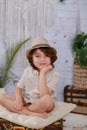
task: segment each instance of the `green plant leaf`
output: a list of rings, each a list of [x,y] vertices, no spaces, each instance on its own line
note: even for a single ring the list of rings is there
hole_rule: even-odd
[[[0,88],[4,87],[4,86],[6,83],[8,81],[14,77],[10,76],[9,75],[9,71],[11,68],[13,64],[14,60],[15,57],[18,52],[21,48],[30,38],[27,39],[15,45],[15,47],[7,48],[6,51],[6,61],[4,65],[0,67]]]
[[[83,32],[82,32],[78,34],[77,34],[73,41],[73,45],[72,46],[73,52],[75,52],[75,59],[76,63],[80,65],[81,66],[87,66],[87,34]]]
[[[79,33],[81,34],[77,34],[73,41],[73,43],[72,48],[74,52],[76,52],[80,49],[85,48],[83,47],[87,46],[87,34],[86,34],[83,32]]]
[[[87,66],[87,46],[77,51],[76,56],[77,63],[81,66]]]

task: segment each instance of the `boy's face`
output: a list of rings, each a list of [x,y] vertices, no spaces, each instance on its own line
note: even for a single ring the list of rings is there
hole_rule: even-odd
[[[33,62],[35,66],[38,70],[40,70],[46,67],[51,64],[51,60],[50,57],[46,56],[40,49],[36,49],[34,53],[33,54]]]

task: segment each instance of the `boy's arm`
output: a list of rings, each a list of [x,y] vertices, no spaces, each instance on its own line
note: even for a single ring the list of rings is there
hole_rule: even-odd
[[[15,89],[15,109],[20,110],[22,110],[23,106],[23,102],[22,93],[22,89],[17,87]]]
[[[18,87],[16,87],[15,90],[15,98],[18,100],[22,100],[22,89]]]
[[[52,91],[53,90],[49,88],[46,83],[46,73],[53,68],[52,67],[51,65],[50,65],[46,67],[40,71],[39,80],[39,89],[40,97],[45,95],[48,94],[50,95]]]

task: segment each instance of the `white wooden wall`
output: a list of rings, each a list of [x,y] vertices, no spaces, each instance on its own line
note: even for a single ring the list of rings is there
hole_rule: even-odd
[[[60,77],[57,92],[57,99],[59,100],[63,100],[63,90],[66,84],[73,84],[73,61],[72,44],[72,40],[76,34],[80,31],[82,31],[87,32],[87,13],[86,15],[87,9],[87,0],[66,0],[62,3],[57,0],[0,0],[0,63],[3,62],[2,55],[4,58],[5,47],[6,46],[10,46],[16,44],[20,41],[24,40],[28,37],[34,38],[38,36],[42,36],[46,37],[52,46],[53,46],[57,49],[58,53],[58,59],[55,64],[55,69],[60,72]],[[13,70],[17,75],[21,75],[24,69],[28,64],[27,59],[25,59],[25,54],[26,50],[30,47],[31,41],[29,41],[20,51],[17,56],[14,65]],[[11,86],[10,89],[11,91]],[[5,46],[4,45],[5,42]]]

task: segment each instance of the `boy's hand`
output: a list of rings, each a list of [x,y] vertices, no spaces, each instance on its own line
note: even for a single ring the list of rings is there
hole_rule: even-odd
[[[49,65],[39,71],[42,73],[45,73],[52,69],[53,68],[52,65]]]
[[[22,101],[15,100],[14,103],[14,108],[19,111],[23,109],[23,105]]]

